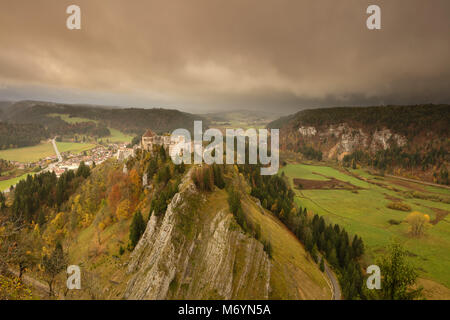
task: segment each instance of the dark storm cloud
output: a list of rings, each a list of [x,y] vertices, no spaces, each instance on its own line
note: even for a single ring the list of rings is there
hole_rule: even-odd
[[[82,31],[70,31],[65,28],[66,8],[72,1],[51,1],[0,0],[0,96],[37,95],[62,100],[101,103],[148,105],[154,104],[199,110],[209,108],[259,108],[291,111],[306,106],[441,102],[450,102],[450,46],[449,1],[398,0],[394,1],[331,0],[253,1],[240,0],[140,1],[99,0],[75,1],[82,9]],[[382,10],[382,30],[370,31],[365,27],[366,9],[369,4],[379,4]]]

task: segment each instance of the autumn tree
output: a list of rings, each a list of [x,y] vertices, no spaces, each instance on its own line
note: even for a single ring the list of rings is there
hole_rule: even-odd
[[[37,259],[34,253],[33,240],[30,235],[29,235],[24,231],[22,231],[19,236],[16,242],[12,245],[10,253],[10,257],[9,262],[13,264],[17,265],[19,272],[19,279],[21,279],[23,274],[27,269],[30,269],[37,264]]]
[[[108,202],[112,212],[116,212],[117,206],[121,199],[122,195],[121,190],[119,184],[115,183],[112,187],[108,197]]]
[[[131,205],[130,200],[126,199],[122,201],[121,201],[117,207],[116,211],[116,215],[118,220],[121,220],[129,218],[130,213],[130,209]]]
[[[32,234],[25,229],[21,229],[11,226],[7,230],[6,227],[4,231],[1,235],[0,244],[0,255],[5,263],[8,263],[17,267],[19,274],[19,279],[21,279],[24,272],[36,265],[37,261],[35,251],[35,247],[38,247],[39,243],[34,238]]]
[[[67,259],[61,244],[57,242],[55,248],[49,256],[45,255],[42,260],[42,267],[43,267],[47,282],[49,286],[49,296],[54,295],[54,291],[53,286],[56,276],[62,272],[67,266]]]
[[[414,211],[407,216],[406,221],[407,222],[409,223],[410,227],[410,231],[413,236],[418,237],[422,236],[425,232],[426,229],[429,224],[430,219],[429,215]]]

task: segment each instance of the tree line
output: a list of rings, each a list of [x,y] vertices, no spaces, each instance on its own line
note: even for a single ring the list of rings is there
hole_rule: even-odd
[[[58,179],[54,172],[44,172],[34,176],[28,175],[26,179],[19,182],[14,189],[13,203],[11,208],[12,220],[26,223],[37,222],[41,224],[45,221],[45,209],[52,208],[59,210],[62,204],[69,199],[70,195],[74,193],[79,184],[90,175],[90,168],[82,162],[76,171],[71,170],[65,171]]]
[[[341,107],[303,110],[291,116],[281,118],[269,124],[269,128],[298,127],[307,125],[314,126],[324,126],[332,124],[348,123],[351,126],[357,126],[362,125],[373,130],[388,127],[394,132],[404,135],[409,140],[420,132],[432,132],[437,136],[449,137],[449,129],[448,125],[450,117],[450,109],[449,105],[439,105],[427,104],[425,105],[395,106],[355,107]]]
[[[294,201],[294,194],[292,190],[288,185],[283,176],[274,175],[272,176],[261,176],[258,166],[240,165],[239,170],[249,181],[251,188],[251,195],[259,199],[263,207],[272,212],[291,230],[304,245],[306,250],[310,253],[314,260],[319,264],[319,253],[321,253],[334,268],[337,272],[339,280],[344,296],[349,299],[363,298],[363,276],[358,260],[364,252],[364,247],[363,240],[356,235],[351,239],[346,231],[338,225],[327,224],[323,218],[316,214],[311,217],[306,208],[296,208]]]
[[[347,167],[352,167],[355,169],[357,164],[370,166],[381,171],[392,168],[399,167],[407,169],[419,168],[424,171],[432,167],[440,168],[434,175],[438,183],[448,185],[449,183],[448,172],[446,164],[449,162],[449,154],[447,149],[442,146],[440,148],[430,147],[424,150],[413,152],[408,152],[405,148],[399,147],[395,147],[384,150],[378,150],[374,155],[360,150],[356,150],[350,154],[344,156],[343,161],[343,165]]]
[[[17,148],[35,145],[39,143],[43,140],[49,138],[49,133],[43,125],[37,124],[32,124],[10,123],[0,122],[0,149],[5,150],[3,149]]]

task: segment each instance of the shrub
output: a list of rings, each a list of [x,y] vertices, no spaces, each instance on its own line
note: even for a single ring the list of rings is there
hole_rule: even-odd
[[[411,213],[410,213],[406,219],[406,220],[410,225],[410,231],[413,236],[419,237],[424,234],[426,229],[429,225],[430,218],[429,215],[425,214],[416,211]]]
[[[273,250],[272,251],[272,246],[270,242],[271,241],[265,240],[262,242],[264,247],[264,251],[268,254],[269,258],[272,258]]]
[[[388,204],[387,207],[391,209],[396,210],[408,212],[411,211],[411,207],[407,204],[400,202],[392,202]]]
[[[393,225],[397,225],[401,224],[401,221],[393,219],[391,219],[387,222],[389,222],[389,224]]]

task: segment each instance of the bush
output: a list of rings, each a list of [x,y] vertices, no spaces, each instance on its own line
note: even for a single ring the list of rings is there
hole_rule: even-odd
[[[389,222],[389,224],[393,225],[397,225],[401,224],[401,221],[393,219],[391,219],[387,222]]]
[[[400,202],[392,202],[388,204],[387,207],[391,209],[396,210],[408,212],[411,211],[411,207],[407,204]]]
[[[265,241],[262,242],[264,247],[264,251],[268,254],[269,258],[273,259],[272,258],[273,250],[270,241],[263,240]]]

